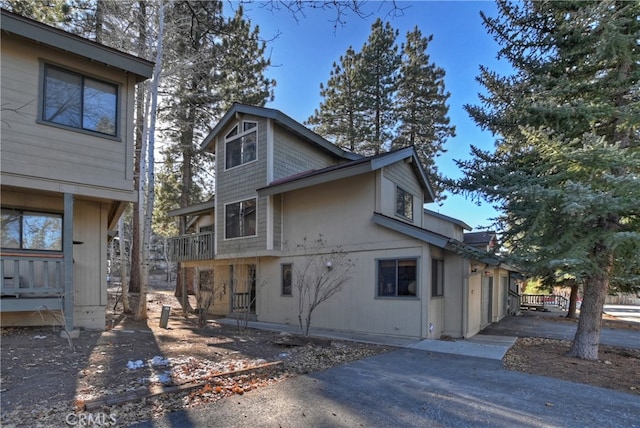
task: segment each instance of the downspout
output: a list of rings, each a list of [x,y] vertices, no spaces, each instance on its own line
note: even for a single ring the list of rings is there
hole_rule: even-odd
[[[468,324],[469,296],[469,288],[470,266],[470,260],[462,257],[463,267],[463,272],[466,272],[463,276],[462,304],[461,318],[462,324],[462,338],[466,337],[468,330]]]

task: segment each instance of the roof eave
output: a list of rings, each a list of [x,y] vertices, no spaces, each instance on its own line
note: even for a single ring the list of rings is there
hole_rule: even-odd
[[[379,225],[403,234],[430,244],[443,249],[449,249],[449,244],[450,238],[422,228],[408,224],[376,212],[373,213],[372,220],[373,222]]]
[[[2,30],[50,47],[97,61],[109,66],[134,74],[138,82],[148,79],[152,76],[154,63],[89,40],[67,32],[10,12],[2,9]]]
[[[213,211],[215,207],[215,200],[211,198],[211,200],[200,203],[187,206],[167,211],[167,217],[173,217],[187,215],[195,215],[207,213]]]
[[[348,152],[336,146],[319,135],[310,130],[295,120],[276,109],[267,108],[235,103],[227,112],[206,137],[201,144],[201,149],[212,151],[215,138],[236,114],[246,114],[274,120],[291,131],[312,142],[324,150],[340,158],[348,160],[356,160],[363,157],[357,154]]]
[[[372,171],[370,162],[364,162],[345,168],[329,171],[325,173],[318,174],[283,183],[264,187],[256,190],[259,196],[269,196],[288,192],[301,189],[308,187],[358,175]]]
[[[467,230],[471,231],[472,227],[460,220],[440,213],[430,210],[425,208],[424,211],[425,214],[430,215],[460,226],[461,227],[465,230]]]

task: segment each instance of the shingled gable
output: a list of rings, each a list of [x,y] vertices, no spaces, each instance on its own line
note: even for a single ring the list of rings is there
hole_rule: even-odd
[[[59,29],[2,9],[1,13],[2,21],[2,32],[8,32],[35,42],[63,52],[77,55],[133,74],[137,82],[141,82],[151,77],[153,71],[154,63],[106,46]]]
[[[433,202],[435,198],[434,191],[424,171],[413,147],[406,147],[397,150],[369,157],[363,158],[317,170],[313,170],[296,174],[273,182],[266,186],[257,190],[259,196],[267,196],[304,188],[315,185],[355,176],[377,170],[400,161],[405,161],[411,164],[418,180],[425,193],[424,203]]]
[[[319,148],[333,155],[346,160],[352,160],[361,159],[362,155],[348,152],[336,146],[322,137],[280,111],[275,109],[254,106],[237,103],[233,105],[203,141],[200,149],[215,152],[215,139],[217,136],[237,114],[244,114],[271,119],[290,131],[313,144]]]

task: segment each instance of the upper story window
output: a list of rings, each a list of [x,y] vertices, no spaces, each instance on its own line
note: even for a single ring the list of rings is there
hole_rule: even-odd
[[[256,148],[257,144],[257,122],[243,121],[241,130],[237,124],[225,137],[225,169],[229,169],[256,160],[257,152]]]
[[[396,214],[400,216],[409,220],[413,221],[413,195],[410,193],[399,187],[396,187]]]
[[[256,236],[256,200],[255,198],[225,205],[225,239],[253,236]]]
[[[62,251],[62,241],[63,219],[61,214],[44,213],[7,209],[2,209],[1,214],[1,248],[32,250]]]
[[[44,82],[42,120],[48,122],[107,135],[112,136],[117,136],[117,121],[118,89],[117,85],[93,79],[80,74],[48,65],[44,66]]]

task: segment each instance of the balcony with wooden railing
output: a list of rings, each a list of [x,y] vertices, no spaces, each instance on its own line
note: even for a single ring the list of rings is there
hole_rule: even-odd
[[[64,254],[28,254],[3,252],[0,257],[0,295],[2,296],[1,307],[2,312],[13,312],[41,310],[61,310],[63,306],[63,298],[65,294],[64,267]]]
[[[203,260],[209,260],[214,259],[214,232],[202,232],[185,235],[169,239],[169,259],[174,262],[194,261]]]

